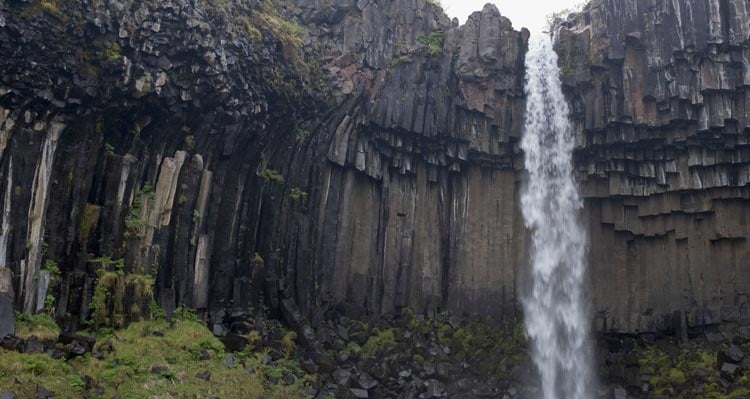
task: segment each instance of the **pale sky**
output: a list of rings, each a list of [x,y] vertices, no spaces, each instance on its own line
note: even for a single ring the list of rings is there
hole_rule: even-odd
[[[546,16],[554,12],[580,4],[582,0],[441,0],[442,5],[447,14],[451,17],[458,17],[462,25],[472,12],[481,10],[486,3],[490,2],[495,4],[502,15],[507,17],[512,21],[514,29],[518,30],[522,27],[527,27],[532,33],[537,32],[541,32],[546,22]]]

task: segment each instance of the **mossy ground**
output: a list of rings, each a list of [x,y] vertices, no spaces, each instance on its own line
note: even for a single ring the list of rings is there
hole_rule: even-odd
[[[717,344],[704,347],[682,347],[677,350],[668,350],[659,345],[647,346],[637,349],[639,372],[646,380],[650,386],[649,392],[656,395],[673,398],[692,398],[697,397],[710,399],[750,397],[750,370],[740,368],[738,374],[732,379],[724,379],[732,385],[727,389],[721,388],[720,378],[723,378],[718,371],[721,365],[717,363],[717,353],[727,348],[729,344]],[[705,377],[698,377],[698,370],[703,370]],[[742,350],[750,351],[750,345],[745,345]],[[670,348],[678,348],[677,344],[673,343]]]
[[[58,398],[76,398],[97,390],[106,397],[133,398],[171,398],[175,397],[204,398],[292,398],[303,397],[303,389],[311,378],[300,371],[294,359],[283,358],[271,363],[263,362],[265,351],[247,351],[234,355],[233,365],[227,366],[227,354],[222,343],[199,321],[184,317],[171,323],[163,320],[154,320],[132,323],[128,328],[98,335],[96,348],[104,355],[99,359],[88,355],[70,360],[54,359],[46,354],[25,354],[0,348],[0,387],[14,391],[17,397],[33,397],[37,385],[54,392]],[[294,384],[270,383],[286,373],[293,373],[296,377]],[[208,381],[199,377],[200,373],[211,373]],[[252,366],[253,372],[248,372],[246,366]]]

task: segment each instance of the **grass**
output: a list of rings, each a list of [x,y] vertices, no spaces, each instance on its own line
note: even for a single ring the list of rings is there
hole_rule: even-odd
[[[56,397],[83,397],[87,378],[104,393],[103,397],[138,398],[196,397],[201,398],[217,397],[270,398],[303,398],[302,390],[310,378],[300,371],[294,360],[281,358],[275,365],[262,363],[265,352],[248,353],[242,360],[246,366],[254,366],[255,372],[250,374],[238,360],[232,368],[225,365],[226,354],[221,343],[201,322],[190,319],[178,319],[172,323],[162,320],[152,320],[133,323],[126,329],[99,335],[97,347],[104,354],[100,360],[88,355],[70,360],[54,359],[45,354],[26,354],[0,349],[0,387],[13,390],[17,397],[33,397],[37,384],[56,393]],[[292,371],[298,377],[292,386],[269,384],[268,377],[276,377]],[[198,373],[210,373],[209,381],[199,378]],[[202,361],[204,352],[208,352],[211,357]],[[47,321],[36,326],[47,329]]]
[[[60,329],[57,325],[52,317],[46,314],[36,314],[36,315],[16,313],[16,336],[25,340],[33,336],[40,341],[56,341],[60,333]]]

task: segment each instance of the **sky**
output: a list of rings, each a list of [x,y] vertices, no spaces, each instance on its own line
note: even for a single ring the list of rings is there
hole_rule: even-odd
[[[495,4],[502,15],[508,17],[512,22],[514,28],[518,30],[522,27],[527,27],[532,33],[537,32],[541,32],[546,22],[546,16],[560,10],[580,4],[582,0],[440,0],[447,14],[451,17],[458,17],[462,25],[472,12],[481,10],[486,3],[490,2]]]

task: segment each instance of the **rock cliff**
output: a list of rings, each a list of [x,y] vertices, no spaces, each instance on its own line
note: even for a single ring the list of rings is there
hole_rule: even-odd
[[[652,331],[659,328],[674,329],[748,318],[750,310],[747,293],[750,286],[747,214],[750,210],[747,184],[749,180],[747,86],[750,81],[750,14],[744,1],[623,1],[597,0],[558,26],[562,73],[580,136],[576,165],[586,200],[586,215],[589,223],[592,296],[599,329],[623,331]]]
[[[402,2],[302,1],[291,4],[253,3],[85,1],[79,3],[3,1],[0,5],[2,157],[3,224],[0,255],[4,269],[13,271],[11,291],[17,310],[40,311],[50,293],[57,316],[75,315],[80,323],[89,316],[97,269],[108,268],[155,277],[157,300],[168,312],[178,306],[215,310],[213,317],[220,322],[225,308],[246,307],[262,296],[272,308],[291,297],[313,321],[342,300],[374,313],[397,313],[407,305],[421,312],[441,310],[512,317],[516,313],[515,275],[523,259],[524,231],[517,207],[517,160],[521,157],[514,143],[521,133],[523,102],[523,59],[528,33],[515,31],[493,5],[476,13],[461,27],[430,2],[415,0]],[[59,265],[61,277],[56,284],[47,265]]]
[[[523,156],[516,144],[522,132],[524,59],[528,37],[490,4],[459,26],[428,0],[302,0],[294,2],[173,0],[154,2],[122,0],[0,0],[0,198],[3,205],[0,232],[0,307],[37,311],[47,307],[74,326],[89,318],[98,271],[103,268],[153,277],[157,302],[169,312],[181,305],[207,311],[215,324],[228,317],[226,311],[264,301],[274,310],[292,303],[315,325],[340,301],[361,312],[396,315],[405,306],[424,314],[441,311],[514,319],[518,313],[517,293],[524,282],[527,234],[519,210],[518,192],[523,180]],[[597,0],[558,26],[562,73],[579,132],[576,165],[586,199],[585,215],[590,231],[591,297],[598,329],[608,331],[671,329],[749,316],[747,258],[748,179],[746,82],[750,79],[747,6],[742,1],[696,1]],[[136,284],[123,289],[135,294]]]

